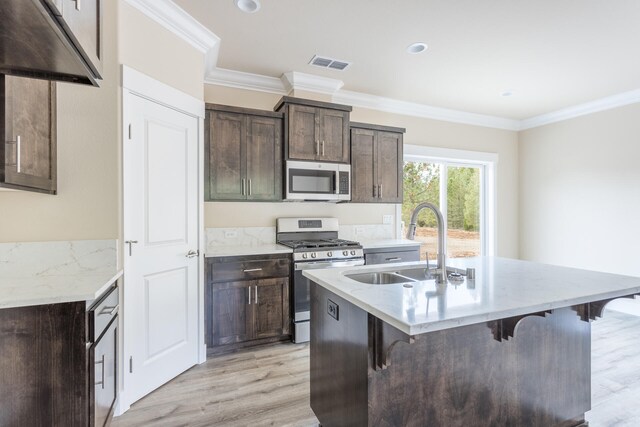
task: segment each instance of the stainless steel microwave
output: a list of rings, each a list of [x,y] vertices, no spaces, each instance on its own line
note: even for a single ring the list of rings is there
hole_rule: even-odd
[[[351,200],[351,166],[347,164],[333,163],[325,163],[301,161],[286,161],[286,170],[285,201],[323,201],[338,202]]]

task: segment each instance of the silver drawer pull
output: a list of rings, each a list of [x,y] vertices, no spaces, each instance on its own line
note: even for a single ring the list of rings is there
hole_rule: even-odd
[[[399,257],[393,257],[391,258],[387,258],[384,260],[389,261],[399,261],[402,259]]]
[[[251,302],[251,286],[249,286],[248,289],[248,303],[250,306]]]
[[[119,307],[119,305],[114,305],[116,306],[107,306],[103,307],[101,311],[97,314],[99,315],[103,315],[107,314],[111,316],[113,316],[118,311]]]
[[[253,272],[262,271],[262,268],[254,268],[252,269],[246,269],[242,271],[246,273],[249,272]]]
[[[97,382],[95,382],[95,385],[101,385],[101,386],[103,390],[105,386],[104,382],[105,370],[105,364],[104,362],[105,356],[103,353],[101,360],[94,363],[97,365],[101,365],[101,381]]]

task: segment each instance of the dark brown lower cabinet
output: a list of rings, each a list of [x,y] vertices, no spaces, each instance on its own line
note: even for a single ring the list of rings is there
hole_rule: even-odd
[[[232,257],[228,258],[208,258],[207,268],[206,315],[207,345],[211,353],[225,351],[239,347],[286,339],[290,338],[289,286],[289,274],[290,262],[288,258],[274,257],[263,259],[252,257]]]
[[[117,392],[117,330],[118,291],[115,285],[93,304],[84,301],[14,308],[0,309],[0,426],[103,426],[109,423],[112,415]]]

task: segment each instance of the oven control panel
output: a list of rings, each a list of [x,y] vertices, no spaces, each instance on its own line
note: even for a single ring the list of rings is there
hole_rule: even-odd
[[[363,249],[359,248],[348,248],[344,249],[340,248],[335,248],[331,250],[313,250],[301,252],[295,252],[293,255],[295,261],[308,261],[306,262],[324,260],[342,260],[356,258],[361,258],[364,256]]]

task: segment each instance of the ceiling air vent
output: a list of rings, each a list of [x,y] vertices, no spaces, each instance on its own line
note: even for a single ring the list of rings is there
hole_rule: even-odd
[[[309,63],[310,65],[342,71],[348,68],[351,64],[348,62],[331,58],[323,57],[315,55]]]

